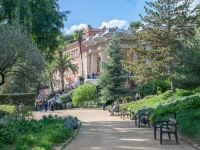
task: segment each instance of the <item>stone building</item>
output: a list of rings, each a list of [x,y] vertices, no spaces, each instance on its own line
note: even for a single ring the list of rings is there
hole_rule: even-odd
[[[84,32],[83,41],[81,45],[83,62],[83,70],[84,78],[85,80],[89,74],[90,77],[91,73],[99,74],[103,71],[99,64],[99,62],[104,61],[106,61],[107,57],[105,54],[105,50],[107,45],[109,41],[113,36],[115,33],[117,37],[118,36],[121,41],[121,44],[122,48],[125,52],[125,59],[128,61],[135,61],[139,59],[136,54],[133,53],[128,51],[129,50],[129,46],[135,46],[142,45],[146,46],[147,49],[151,49],[151,46],[146,45],[146,43],[138,43],[136,37],[132,34],[130,30],[118,29],[117,27],[106,29],[106,27],[105,27],[101,29],[92,28],[89,24],[87,28]],[[69,84],[72,85],[76,85],[76,84],[79,80],[79,76],[81,76],[81,63],[80,52],[79,43],[76,41],[66,46],[66,50],[63,54],[70,54],[72,59],[73,58],[75,59],[72,63],[77,65],[79,69],[79,71],[76,75],[72,74],[71,73],[66,71],[64,77],[65,75],[66,80],[65,81],[65,85]]]

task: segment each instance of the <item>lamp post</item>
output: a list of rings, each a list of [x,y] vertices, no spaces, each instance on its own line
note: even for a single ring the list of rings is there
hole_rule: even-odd
[[[12,79],[11,81],[11,94],[13,94],[13,85],[14,81]]]

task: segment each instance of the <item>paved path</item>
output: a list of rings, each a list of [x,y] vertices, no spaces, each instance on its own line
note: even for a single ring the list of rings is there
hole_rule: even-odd
[[[171,136],[172,140],[168,139],[167,135],[163,134],[163,145],[159,145],[159,139],[155,140],[153,138],[153,128],[139,128],[134,125],[134,121],[127,119],[123,120],[118,116],[109,116],[108,111],[96,110],[56,110],[55,112],[51,113],[52,115],[56,114],[60,116],[67,115],[77,116],[78,119],[82,121],[82,126],[78,134],[66,148],[65,150],[117,150],[115,149],[122,150],[193,150],[195,149],[180,139],[179,140],[179,146],[175,142],[174,135]],[[37,118],[41,118],[42,115],[47,115],[50,113],[46,112],[40,113],[38,112],[34,114]],[[156,136],[159,137],[159,134]]]

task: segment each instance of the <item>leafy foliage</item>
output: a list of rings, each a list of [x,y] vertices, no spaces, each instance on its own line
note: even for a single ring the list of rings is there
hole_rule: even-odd
[[[95,86],[96,85],[88,84],[82,84],[84,85],[80,85],[78,88],[77,87],[74,91],[72,95],[72,99],[73,103],[75,106],[75,107],[81,103],[81,102],[90,101],[94,101],[97,97],[97,90]]]
[[[141,27],[141,22],[139,21],[135,21],[137,22],[131,22],[129,25],[128,29],[133,31],[131,32],[134,33],[135,33],[138,28],[139,30],[140,25]]]
[[[30,42],[30,39],[27,34],[18,23],[14,22],[13,23],[12,25],[8,24],[0,24],[0,46],[1,44],[0,51],[1,55],[0,56],[0,85],[4,84],[5,80],[5,78],[9,76],[11,73],[15,75],[19,78],[23,78],[24,80],[28,79],[28,81],[32,80],[30,78],[35,75],[35,72],[39,72],[42,67],[44,63],[43,55],[42,55],[37,47],[34,43]]]
[[[61,102],[72,102],[72,95],[74,90],[71,90],[71,91],[65,94],[62,94],[60,98],[61,100]]]
[[[171,84],[171,88],[174,93],[175,87],[174,76],[175,72],[172,67],[177,64],[173,57],[175,52],[181,49],[181,44],[177,37],[181,36],[185,36],[190,35],[193,31],[193,27],[188,25],[194,22],[193,17],[190,16],[194,10],[190,10],[189,8],[192,1],[178,0],[179,4],[177,6],[177,0],[159,0],[155,2],[145,2],[149,8],[145,7],[146,16],[143,17],[140,15],[142,21],[150,24],[147,28],[143,26],[145,32],[138,32],[135,34],[137,39],[142,45],[138,47],[132,47],[132,49],[138,56],[141,60],[134,62],[123,62],[123,67],[128,71],[132,71],[135,76],[134,80],[138,83],[144,82],[142,81],[152,80],[160,78],[164,79],[169,77]]]
[[[105,52],[108,57],[106,62],[101,62],[101,65],[103,69],[103,71],[100,77],[99,78],[99,84],[101,88],[101,99],[104,100],[106,99],[108,102],[108,100],[113,101],[117,100],[120,97],[127,93],[127,92],[123,86],[125,80],[123,76],[124,74],[124,72],[122,68],[121,60],[124,59],[124,52],[121,48],[120,41],[115,34],[111,41],[110,39],[110,41]]]
[[[63,92],[64,90],[64,73],[65,71],[69,71],[70,73],[70,71],[74,74],[78,73],[78,66],[76,66],[76,65],[72,63],[73,59],[70,59],[70,55],[63,55],[62,51],[59,51],[59,57],[56,56],[55,58],[55,62],[56,66],[55,66],[59,71],[61,76],[62,90]]]
[[[19,23],[23,25],[26,29],[28,32],[28,34],[32,36],[32,40],[36,43],[40,50],[44,53],[47,58],[51,57],[54,52],[57,48],[59,43],[57,39],[57,37],[62,34],[61,33],[60,29],[64,27],[63,21],[67,19],[67,15],[71,12],[65,11],[61,12],[59,6],[59,5],[56,0],[44,0],[46,1],[37,0],[31,1],[33,0],[14,0],[16,1],[8,0],[10,1],[5,0],[1,0],[1,11],[0,18],[8,21],[8,23],[12,22],[12,20],[18,17],[19,17]]]
[[[198,87],[200,84],[200,80],[199,76],[200,72],[200,65],[199,61],[200,57],[200,47],[199,49],[200,41],[200,28],[196,28],[195,30],[195,34],[196,35],[185,38],[187,39],[186,41],[182,39],[181,38],[182,45],[183,45],[181,50],[177,52],[176,53],[176,59],[178,62],[178,66],[177,64],[174,68],[176,71],[176,81],[178,86],[182,88],[188,89],[192,89]]]
[[[35,98],[36,94],[32,93],[22,93],[18,94],[1,94],[0,97],[0,104],[11,104],[20,105],[18,104],[23,103],[25,105],[34,105],[35,101]]]

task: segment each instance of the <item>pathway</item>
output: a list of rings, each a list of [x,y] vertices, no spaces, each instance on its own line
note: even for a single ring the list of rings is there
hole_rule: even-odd
[[[67,115],[77,116],[78,119],[82,121],[82,126],[78,134],[66,148],[65,150],[117,150],[115,149],[122,150],[193,150],[195,149],[180,139],[179,140],[180,145],[176,145],[174,137],[172,134],[172,140],[167,139],[169,138],[164,133],[163,140],[163,145],[159,145],[159,139],[155,140],[153,138],[153,128],[139,128],[134,125],[134,121],[127,119],[123,120],[118,116],[109,116],[108,111],[96,110],[58,110],[51,112],[35,113],[35,117],[39,118],[43,115],[47,115],[50,113],[53,115],[56,114],[60,116]],[[159,137],[159,135],[156,136]]]

